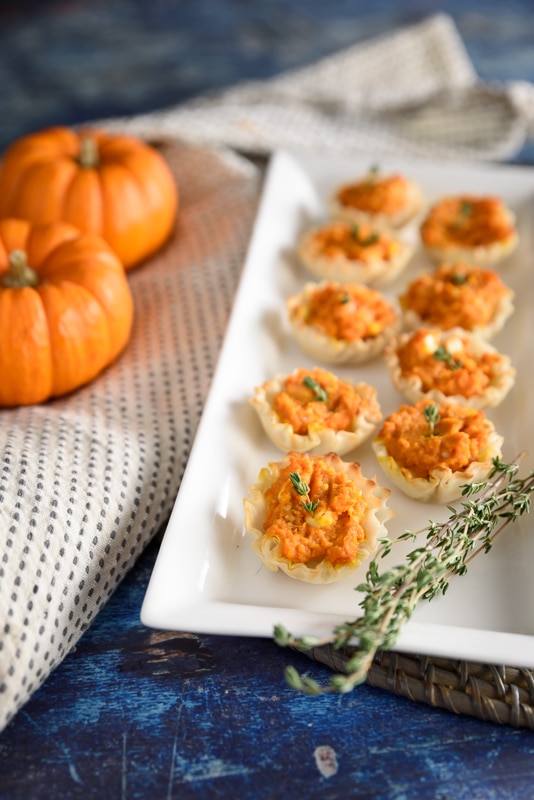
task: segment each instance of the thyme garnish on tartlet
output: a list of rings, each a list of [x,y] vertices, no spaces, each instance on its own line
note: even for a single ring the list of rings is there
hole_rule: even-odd
[[[292,472],[289,476],[294,489],[298,495],[305,498],[302,502],[303,507],[308,513],[313,514],[317,508],[319,503],[318,499],[312,502],[309,494],[310,488],[307,483],[303,480],[298,472]]]
[[[467,220],[472,215],[474,207],[472,202],[465,200],[464,199],[461,203],[458,215],[453,227],[457,228],[462,227]]]
[[[355,588],[364,595],[360,603],[363,613],[359,618],[336,627],[328,640],[320,640],[310,636],[295,638],[280,624],[274,628],[274,641],[281,646],[290,646],[305,651],[327,644],[338,650],[349,645],[355,647],[345,666],[346,674],[334,674],[327,685],[321,685],[306,675],[300,675],[292,665],[286,669],[285,677],[291,687],[312,695],[335,692],[346,693],[365,681],[377,651],[392,649],[404,624],[410,619],[419,601],[428,600],[445,593],[452,575],[465,575],[470,561],[479,554],[489,552],[495,539],[509,524],[530,510],[531,494],[534,490],[534,470],[523,478],[517,476],[519,458],[510,465],[495,457],[492,471],[486,481],[463,486],[463,498],[476,495],[476,499],[464,499],[459,510],[450,505],[451,516],[443,523],[430,522],[427,528],[419,532],[406,531],[398,537],[398,541],[413,540],[423,536],[425,541],[407,554],[404,563],[380,573],[378,560],[390,554],[393,542],[384,538],[373,560],[369,563],[365,582]]]
[[[439,423],[440,417],[438,405],[430,404],[425,407],[423,414],[426,422],[428,423],[430,431],[429,435],[431,436],[435,435],[435,426]]]
[[[351,235],[353,239],[361,245],[365,247],[374,244],[379,241],[380,237],[377,232],[372,232],[368,237],[364,239],[360,239],[360,231],[358,225],[353,224],[351,228]]]
[[[310,376],[306,376],[303,380],[303,384],[312,390],[314,394],[317,401],[323,402],[327,403],[328,397],[327,392],[323,388],[315,379]]]
[[[463,366],[461,361],[452,356],[450,352],[442,345],[439,345],[433,354],[433,357],[438,360],[441,361],[449,366],[451,370],[459,369]]]

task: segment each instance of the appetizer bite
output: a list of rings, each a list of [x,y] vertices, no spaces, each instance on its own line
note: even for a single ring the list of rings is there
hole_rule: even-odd
[[[392,342],[385,352],[385,361],[394,385],[408,401],[413,403],[424,396],[438,402],[447,400],[474,408],[495,407],[502,401],[514,384],[516,374],[509,357],[500,353],[486,341],[459,328],[443,331],[438,328],[422,328],[412,332],[402,333]]]
[[[439,265],[433,272],[425,273],[410,283],[404,293],[399,298],[403,319],[403,328],[410,330],[426,326],[434,326],[446,330],[459,327],[488,339],[500,331],[514,310],[514,292],[503,283],[499,275],[492,270],[463,262]]]
[[[405,404],[385,419],[381,429],[372,445],[381,467],[392,483],[413,499],[425,502],[448,503],[461,497],[464,485],[486,480],[493,466],[493,458],[500,457],[503,438],[497,432],[483,410],[470,408],[452,403],[436,403],[426,398],[411,406]]]
[[[376,550],[379,539],[388,536],[385,524],[393,515],[393,511],[386,506],[391,490],[380,487],[376,480],[363,477],[359,463],[345,462],[332,452],[323,456],[288,452],[281,462],[271,462],[261,470],[257,482],[249,487],[250,496],[244,499],[245,529],[253,538],[253,548],[266,567],[273,571],[280,570],[293,579],[323,584],[338,580],[350,574]]]
[[[298,254],[301,261],[308,270],[318,278],[343,282],[354,282],[376,286],[383,286],[390,283],[398,277],[407,265],[413,254],[414,247],[385,231],[381,231],[365,223],[357,223],[336,220],[305,232],[298,242]]]
[[[518,234],[513,213],[500,198],[493,196],[477,196],[469,194],[444,197],[433,205],[420,228],[421,239],[428,256],[437,261],[465,261],[481,265],[487,265],[497,263],[513,252],[518,243]]]
[[[249,402],[256,411],[265,431],[273,443],[284,452],[291,451],[321,453],[333,452],[342,455],[357,447],[372,434],[382,419],[381,409],[377,399],[376,389],[362,382],[356,384],[341,380],[330,372],[317,367],[311,369],[298,368],[288,375],[279,375],[255,388]]]
[[[423,205],[423,193],[417,184],[400,173],[382,174],[376,166],[359,180],[343,184],[335,190],[330,200],[330,210],[333,217],[357,224],[370,224],[376,227],[397,231],[410,223]]]
[[[286,303],[290,326],[297,342],[306,353],[316,360],[334,364],[353,364],[367,361],[381,353],[389,340],[400,328],[400,314],[378,291],[360,284],[324,281],[319,283],[307,283],[301,292],[289,298]]]

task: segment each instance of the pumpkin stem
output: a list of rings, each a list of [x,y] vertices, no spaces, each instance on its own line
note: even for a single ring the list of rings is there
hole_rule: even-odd
[[[23,250],[15,249],[9,253],[9,270],[2,278],[2,283],[5,288],[21,288],[27,286],[35,287],[39,284],[38,273],[27,264],[27,255]]]
[[[98,166],[99,160],[98,148],[96,140],[89,136],[84,136],[80,142],[80,151],[78,159],[80,166],[87,168],[94,168]]]

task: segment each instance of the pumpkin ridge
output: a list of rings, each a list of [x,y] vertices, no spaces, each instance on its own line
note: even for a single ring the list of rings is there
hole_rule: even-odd
[[[111,361],[111,332],[107,313],[93,293],[82,284],[65,279],[57,282],[42,285],[39,290],[49,325],[51,337],[52,377],[52,395],[56,396],[65,394],[95,379]],[[58,306],[59,296],[63,305]]]
[[[75,132],[66,127],[57,127],[19,139],[6,151],[0,170],[0,217],[20,217],[35,223],[58,221],[70,222],[82,231],[97,231],[116,253],[125,269],[138,265],[163,246],[171,234],[179,207],[179,192],[172,170],[162,154],[153,146],[139,138],[122,134],[114,134],[95,128]],[[89,148],[98,149],[98,161],[86,152]],[[86,181],[81,175],[92,176]],[[82,144],[86,139],[94,144]]]
[[[0,407],[36,404],[72,391],[90,382],[115,360],[128,343],[133,323],[133,298],[123,266],[108,244],[99,236],[81,233],[66,223],[33,224],[21,219],[5,218],[0,220],[0,238],[5,251],[26,250],[27,258],[40,279],[37,287],[5,288],[0,275],[0,318],[3,338],[0,350]]]
[[[51,343],[49,321],[39,291],[28,286],[17,289],[0,289],[0,318],[5,327],[0,354],[0,373],[2,377],[0,384],[0,405],[9,407],[45,402],[50,396],[53,381],[52,372]]]

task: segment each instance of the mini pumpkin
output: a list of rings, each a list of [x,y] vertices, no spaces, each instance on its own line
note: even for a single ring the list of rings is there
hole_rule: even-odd
[[[133,317],[133,301],[126,274],[118,257],[100,237],[82,232],[67,223],[33,224],[25,220],[7,218],[0,221],[0,406],[14,406],[35,404],[66,394],[91,381],[118,356],[130,339]]]
[[[0,217],[17,217],[40,223],[62,221],[70,223],[83,231],[98,234],[112,247],[126,269],[135,266],[159,249],[169,237],[173,229],[179,205],[178,189],[169,167],[158,151],[148,144],[134,137],[95,130],[74,131],[66,127],[55,127],[19,138],[5,152],[0,169]]]

